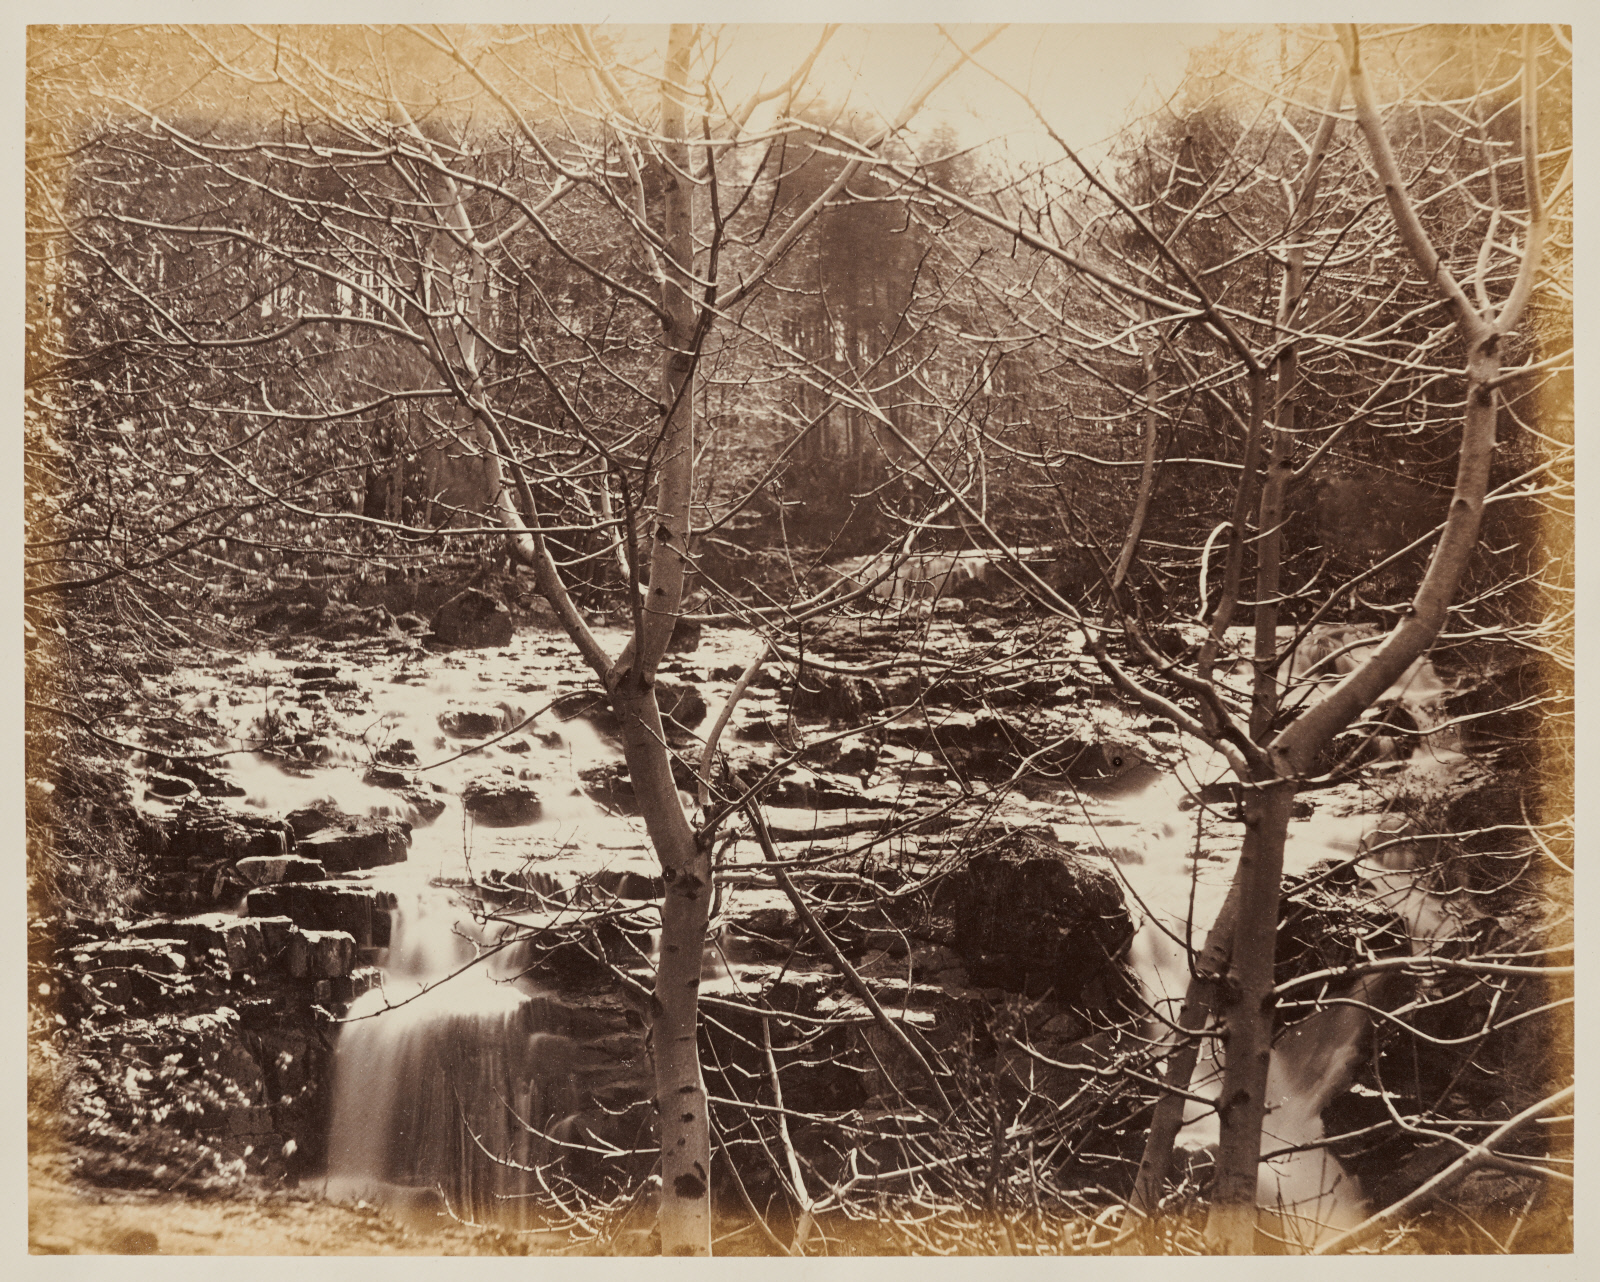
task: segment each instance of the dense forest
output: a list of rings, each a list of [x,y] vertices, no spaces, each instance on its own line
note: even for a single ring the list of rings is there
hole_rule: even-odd
[[[34,1251],[188,1251],[155,1201],[374,1205],[479,1253],[1120,1254],[1571,1251],[1574,658],[1571,53],[1566,28],[1404,26],[1229,29],[1193,52],[1177,92],[1094,148],[1010,83],[1003,28],[944,31],[941,57],[891,117],[835,89],[839,28],[792,28],[791,61],[749,81],[735,29],[675,25],[658,36],[608,27],[31,27],[28,35],[23,446],[30,1128]],[[1028,161],[929,111],[971,77],[1000,86],[1033,115],[1044,151]],[[117,1195],[155,1217],[73,1236],[58,1207]]]

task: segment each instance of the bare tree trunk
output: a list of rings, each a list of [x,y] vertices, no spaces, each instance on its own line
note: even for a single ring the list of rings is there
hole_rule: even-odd
[[[1222,1126],[1207,1234],[1208,1247],[1220,1254],[1254,1253],[1261,1130],[1265,1113],[1266,1082],[1272,1042],[1274,957],[1279,893],[1286,836],[1296,790],[1293,779],[1280,779],[1247,792],[1245,802],[1246,831],[1239,869],[1239,910],[1233,933],[1232,960],[1228,981],[1221,986],[1217,1013],[1224,1028],[1225,1075],[1218,1105]]]
[[[709,1119],[697,1041],[698,989],[713,888],[710,853],[696,839],[678,796],[654,690],[654,677],[681,608],[688,553],[694,441],[692,374],[697,313],[690,293],[694,267],[693,200],[685,110],[693,25],[675,24],[670,29],[662,98],[665,278],[661,298],[668,318],[663,337],[662,399],[667,413],[658,453],[660,474],[651,536],[650,581],[630,669],[618,672],[612,694],[622,726],[626,758],[652,842],[662,866],[665,889],[652,1029],[663,1181],[660,1223],[663,1256],[711,1254]]]
[[[1501,338],[1516,322],[1538,269],[1546,227],[1537,171],[1536,62],[1531,36],[1525,38],[1523,115],[1529,229],[1517,280],[1498,314],[1482,314],[1468,298],[1431,243],[1411,201],[1363,67],[1357,30],[1351,25],[1339,31],[1357,118],[1400,237],[1420,269],[1451,307],[1466,350],[1467,390],[1455,489],[1444,529],[1408,613],[1372,656],[1268,745],[1274,778],[1246,799],[1247,831],[1240,869],[1245,878],[1234,947],[1233,970],[1222,1009],[1227,1029],[1227,1062],[1221,1105],[1223,1127],[1213,1205],[1207,1228],[1207,1245],[1217,1253],[1244,1254],[1254,1251],[1256,1228],[1256,1177],[1271,1034],[1272,971],[1278,887],[1296,780],[1310,773],[1319,752],[1383,693],[1432,644],[1445,623],[1455,593],[1477,543],[1494,450]]]
[[[1295,386],[1298,374],[1297,347],[1291,342],[1276,360],[1276,393],[1268,468],[1260,499],[1254,656],[1256,669],[1252,695],[1250,735],[1256,743],[1266,743],[1281,700],[1277,650],[1278,598],[1281,588],[1281,532],[1286,491],[1291,478],[1295,419]],[[1133,1208],[1147,1218],[1154,1215],[1184,1109],[1183,1091],[1189,1086],[1199,1053],[1200,1037],[1191,1035],[1175,1047],[1163,1080],[1168,1092],[1158,1102],[1134,1191]],[[1244,895],[1247,865],[1243,862],[1207,940],[1179,1016],[1179,1028],[1199,1034],[1215,1011],[1218,978],[1231,966]],[[1335,79],[1290,215],[1290,235],[1312,204],[1345,90],[1343,71]],[[1280,329],[1292,324],[1304,291],[1304,248],[1297,244],[1289,248],[1277,319]],[[1253,1153],[1242,1140],[1238,1147],[1249,1173],[1240,1171],[1235,1182],[1241,1189],[1248,1183],[1253,1207],[1259,1154],[1259,1120]],[[1269,921],[1277,922],[1277,888],[1274,881]],[[1259,894],[1249,911],[1267,912]],[[1245,1125],[1250,1114],[1240,1113],[1236,1122]],[[1276,861],[1281,871],[1281,846]]]

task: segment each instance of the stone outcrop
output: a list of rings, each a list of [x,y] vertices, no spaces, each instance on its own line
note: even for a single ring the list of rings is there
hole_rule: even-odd
[[[389,943],[390,921],[388,911],[394,907],[393,896],[362,882],[326,882],[287,883],[250,890],[245,899],[245,914],[250,917],[285,917],[302,929],[321,931],[342,931],[350,935],[358,947],[386,947]]]
[[[317,860],[295,855],[284,855],[270,857],[254,856],[241,859],[235,866],[237,872],[249,885],[258,886],[290,881],[299,882],[318,881],[326,876],[326,868]]]
[[[463,805],[475,823],[485,827],[501,828],[522,826],[536,822],[542,816],[543,806],[539,795],[529,784],[502,777],[490,776],[469,781],[463,791]]]
[[[250,882],[238,869],[240,862],[251,859],[280,859],[288,856],[295,843],[294,833],[285,821],[231,808],[217,801],[189,798],[175,813],[143,816],[143,834],[152,869],[151,898],[155,905],[194,911],[234,902]]]
[[[479,589],[468,588],[447,601],[434,613],[431,624],[435,640],[446,645],[465,648],[503,647],[510,644],[515,632],[511,611],[505,604]]]
[[[1123,957],[1135,931],[1117,879],[1107,860],[1077,853],[1052,841],[1019,832],[1004,837],[981,851],[953,876],[942,899],[954,921],[954,946],[963,958],[973,981],[1035,996],[1050,992],[1062,1003],[1108,1006],[1132,984]]]
[[[405,861],[410,843],[409,825],[390,820],[366,817],[345,817],[330,822],[307,834],[297,843],[297,852],[307,858],[317,860],[331,873],[336,875],[352,871],[380,867]]]

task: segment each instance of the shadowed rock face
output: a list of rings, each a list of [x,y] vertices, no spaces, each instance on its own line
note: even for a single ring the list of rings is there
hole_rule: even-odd
[[[477,589],[468,588],[443,604],[433,616],[432,628],[436,638],[446,645],[470,648],[486,648],[503,647],[510,643],[514,634],[514,626],[509,608],[497,599]]]
[[[1116,876],[1104,861],[1080,855],[1064,846],[1022,833],[1014,833],[974,858],[953,880],[950,908],[955,920],[955,946],[963,956],[974,981],[1034,995],[1053,989],[1058,1000],[1071,1005],[1091,995],[1099,1002],[1128,982],[1122,958],[1134,931]]]

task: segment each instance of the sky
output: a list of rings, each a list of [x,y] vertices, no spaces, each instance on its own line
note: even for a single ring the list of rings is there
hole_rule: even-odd
[[[923,136],[947,122],[966,145],[1005,138],[1020,160],[1060,154],[1046,138],[1024,96],[1030,97],[1067,143],[1091,155],[1132,116],[1137,103],[1148,109],[1177,89],[1191,48],[1211,41],[1223,28],[1212,24],[1011,24],[931,97],[914,124],[914,132]],[[846,25],[829,42],[811,80],[831,103],[849,102],[877,116],[895,117],[928,76],[949,63],[954,47],[935,23]],[[815,44],[822,28],[818,25],[745,24],[727,27],[721,36],[727,52],[720,62],[718,80],[726,78],[730,96],[750,90],[764,78],[780,83]],[[636,54],[640,68],[659,66],[663,27],[631,26],[617,29],[623,49]],[[969,50],[995,29],[993,25],[952,25],[948,34]]]
[[[951,121],[968,141],[1037,126],[1032,114],[1017,91],[1030,96],[1072,146],[1091,145],[1121,126],[1134,100],[1171,92],[1178,85],[1190,47],[1214,38],[1219,28],[1204,25],[1144,26],[1102,24],[1012,25],[1008,26],[928,102],[928,117]],[[934,25],[879,25],[841,30],[832,65],[820,68],[825,83],[848,85],[853,93],[889,115],[896,112],[926,76],[949,61],[951,45]],[[969,50],[993,28],[980,26],[953,26],[945,29]],[[1008,88],[989,71],[1011,82]]]

